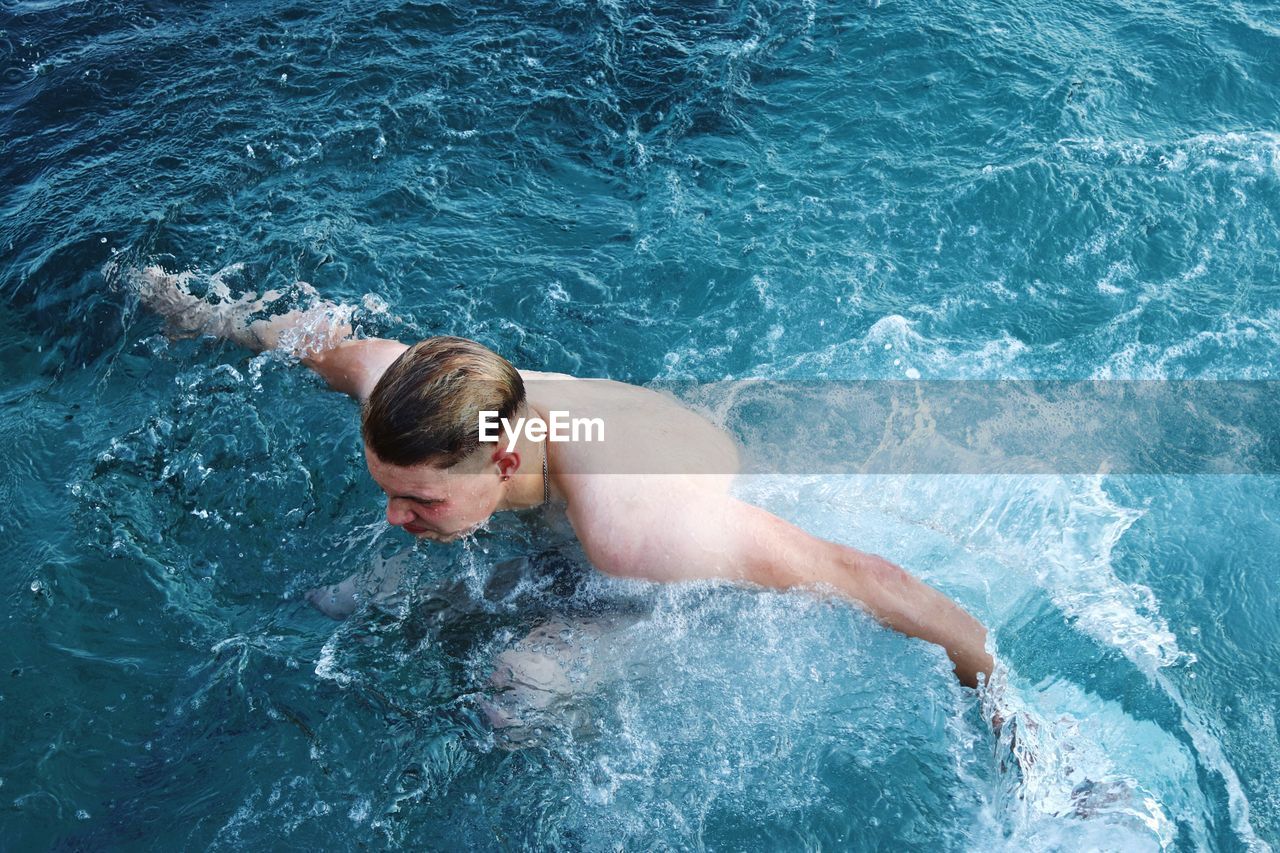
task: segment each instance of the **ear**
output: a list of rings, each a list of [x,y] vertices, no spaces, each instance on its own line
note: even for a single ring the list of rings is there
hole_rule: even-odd
[[[490,460],[498,466],[498,472],[504,479],[513,475],[519,470],[521,460],[518,452],[500,448],[495,450]]]

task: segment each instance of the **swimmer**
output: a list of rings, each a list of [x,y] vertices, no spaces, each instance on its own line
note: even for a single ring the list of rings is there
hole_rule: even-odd
[[[183,278],[153,267],[126,273],[143,302],[166,319],[173,334],[214,334],[254,350],[290,350],[335,389],[359,400],[365,460],[371,477],[386,495],[386,521],[421,539],[448,543],[472,532],[496,512],[561,503],[589,561],[608,575],[660,582],[719,579],[770,588],[833,592],[861,606],[887,627],[943,647],[960,682],[972,688],[991,676],[994,661],[985,648],[986,628],[949,598],[884,558],[819,538],[729,493],[738,463],[737,445],[727,433],[668,396],[620,382],[522,370],[477,342],[455,337],[433,337],[411,345],[388,339],[354,339],[349,309],[317,299],[312,307],[262,319],[253,317],[275,294],[209,303],[190,294]],[[551,422],[554,412],[582,413],[605,423],[605,441],[551,441],[538,430],[517,430],[494,443],[481,442],[479,422],[481,411],[497,412],[512,424],[522,417]]]

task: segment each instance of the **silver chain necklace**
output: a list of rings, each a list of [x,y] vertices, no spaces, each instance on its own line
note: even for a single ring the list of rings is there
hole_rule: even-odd
[[[542,450],[542,468],[543,490],[543,499],[542,504],[545,505],[550,501],[550,489],[548,467],[548,457],[546,444],[544,439]]]

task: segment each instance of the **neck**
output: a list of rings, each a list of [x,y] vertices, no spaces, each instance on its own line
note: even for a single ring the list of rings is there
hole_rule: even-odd
[[[542,506],[544,497],[543,454],[548,453],[548,482],[553,500],[558,495],[551,469],[554,459],[550,452],[550,442],[546,439],[536,442],[527,438],[522,431],[515,448],[520,460],[519,467],[508,482],[502,508],[514,510]],[[531,405],[527,405],[521,415],[526,418],[537,417],[546,420],[546,414]]]

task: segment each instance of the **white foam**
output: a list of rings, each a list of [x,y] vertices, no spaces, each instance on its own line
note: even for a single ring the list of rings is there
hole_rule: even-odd
[[[344,686],[350,685],[353,680],[352,676],[342,669],[337,662],[337,654],[340,642],[341,630],[335,630],[326,641],[323,646],[314,671],[317,676],[325,680],[329,680]]]
[[[1018,790],[992,793],[991,806],[1001,825],[1016,827],[1005,849],[1084,843],[1097,826],[1062,825],[1058,818],[1091,809],[1131,846],[1165,847],[1173,843],[1175,819],[1201,835],[1206,831],[1198,816],[1207,806],[1185,801],[1199,791],[1194,769],[1196,759],[1226,780],[1234,828],[1248,844],[1255,838],[1248,824],[1248,803],[1219,746],[1163,673],[1168,667],[1194,664],[1194,656],[1181,650],[1149,587],[1115,575],[1113,549],[1143,513],[1112,501],[1098,477],[1017,476],[870,476],[854,478],[755,477],[743,482],[740,495],[795,520],[814,533],[888,556],[955,598],[996,631],[1032,596],[1043,595],[1080,631],[1123,655],[1182,708],[1195,753],[1153,723],[1130,719],[1119,706],[1087,695],[1080,687],[1066,682],[1006,688],[1001,697],[1002,717],[1022,720],[1026,766]],[[997,651],[999,659],[1017,658],[1017,648]],[[1110,798],[1102,808],[1089,799]]]
[[[1208,170],[1221,170],[1245,175],[1260,176],[1280,174],[1280,132],[1258,130],[1246,132],[1205,133],[1174,140],[1160,140],[1135,137],[1114,139],[1098,137],[1068,137],[1057,141],[1056,150],[1067,159],[1116,161],[1125,165],[1149,165],[1156,169],[1173,172]]]
[[[1027,351],[1026,345],[1008,335],[983,341],[976,341],[943,336],[927,337],[918,331],[919,322],[896,313],[879,318],[861,338],[829,346],[820,350],[787,357],[777,362],[764,363],[749,371],[746,375],[776,379],[804,378],[845,379],[880,378],[918,378],[922,375],[952,379],[1007,378],[1019,372],[1019,362]],[[934,311],[921,305],[922,312]]]
[[[1212,328],[1201,330],[1179,341],[1142,342],[1138,335],[1146,303],[1157,295],[1149,292],[1141,298],[1133,309],[1113,319],[1099,334],[1112,354],[1091,372],[1094,379],[1273,379],[1278,365],[1274,355],[1280,348],[1280,310],[1271,309],[1259,317],[1224,317],[1214,321]],[[1270,360],[1260,360],[1254,355],[1259,352],[1270,354]]]

